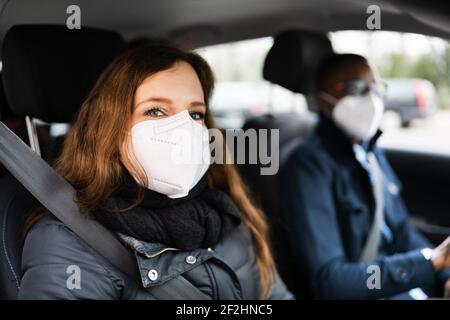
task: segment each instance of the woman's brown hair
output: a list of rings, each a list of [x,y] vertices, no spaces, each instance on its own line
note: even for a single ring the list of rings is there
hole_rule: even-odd
[[[166,44],[147,44],[130,49],[114,60],[101,75],[83,104],[66,138],[60,155],[56,161],[54,168],[76,189],[76,200],[83,212],[88,214],[108,197],[120,186],[124,168],[123,156],[127,154],[125,148],[134,108],[134,96],[137,89],[146,78],[158,72],[169,69],[179,62],[185,62],[191,65],[196,72],[202,86],[205,101],[207,105],[213,89],[214,83],[213,73],[205,60],[195,53],[184,51]],[[269,247],[268,226],[262,213],[251,201],[246,188],[233,164],[211,164],[208,173],[208,180],[210,187],[220,189],[229,194],[242,213],[243,221],[251,233],[257,265],[260,272],[260,286],[258,298],[262,299],[268,296],[273,286],[276,270],[274,261]],[[208,107],[205,117],[206,126],[210,128],[214,126]],[[34,215],[28,222],[28,228],[39,219],[39,215]]]

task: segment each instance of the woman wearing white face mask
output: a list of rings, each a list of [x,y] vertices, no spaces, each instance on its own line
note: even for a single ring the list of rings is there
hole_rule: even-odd
[[[213,126],[208,104],[213,85],[213,75],[207,63],[197,54],[162,45],[145,45],[131,50],[120,56],[104,71],[84,103],[65,142],[64,147],[56,165],[56,170],[73,185],[77,192],[77,200],[83,212],[117,234],[134,251],[141,276],[141,283],[136,283],[122,274],[91,250],[74,234],[61,223],[44,212],[29,221],[30,230],[26,239],[23,257],[23,278],[19,297],[26,299],[44,298],[57,299],[150,299],[155,298],[145,289],[158,286],[175,277],[182,276],[207,295],[214,299],[289,299],[293,297],[278,277],[268,243],[268,230],[264,218],[248,198],[246,189],[232,165],[210,164],[209,142],[207,129]],[[80,289],[72,290],[66,286],[67,275],[65,271],[69,265],[79,265],[81,273]]]

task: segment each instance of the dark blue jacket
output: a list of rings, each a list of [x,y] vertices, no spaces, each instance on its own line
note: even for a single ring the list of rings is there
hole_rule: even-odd
[[[420,252],[420,248],[433,247],[410,223],[407,210],[400,196],[401,184],[388,163],[382,151],[376,147],[377,134],[366,146],[366,151],[374,151],[384,175],[385,197],[385,218],[388,232],[383,238],[378,257],[372,264],[379,266],[381,279],[381,289],[368,289],[367,280],[373,271],[368,268],[368,264],[358,262],[372,223],[375,205],[369,174],[355,157],[351,141],[327,118],[322,116],[314,133],[294,151],[280,173],[282,214],[282,219],[289,232],[290,248],[296,248],[293,253],[297,271],[301,273],[310,292],[314,298],[349,299],[362,299],[385,298],[402,293],[417,287],[431,287],[449,276],[448,270],[437,277],[432,265]]]

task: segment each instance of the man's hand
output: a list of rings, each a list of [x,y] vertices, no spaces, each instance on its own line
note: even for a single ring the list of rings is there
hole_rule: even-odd
[[[444,240],[439,246],[434,249],[431,257],[431,261],[435,270],[439,272],[446,268],[450,268],[450,236]],[[448,281],[447,282],[447,283],[450,288],[450,285]]]

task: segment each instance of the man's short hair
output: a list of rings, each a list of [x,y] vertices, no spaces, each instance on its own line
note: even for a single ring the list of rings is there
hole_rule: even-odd
[[[334,79],[337,76],[348,71],[349,69],[353,68],[358,65],[369,65],[367,59],[360,55],[354,54],[334,54],[324,59],[320,64],[317,76],[317,89],[320,91],[326,90]]]

